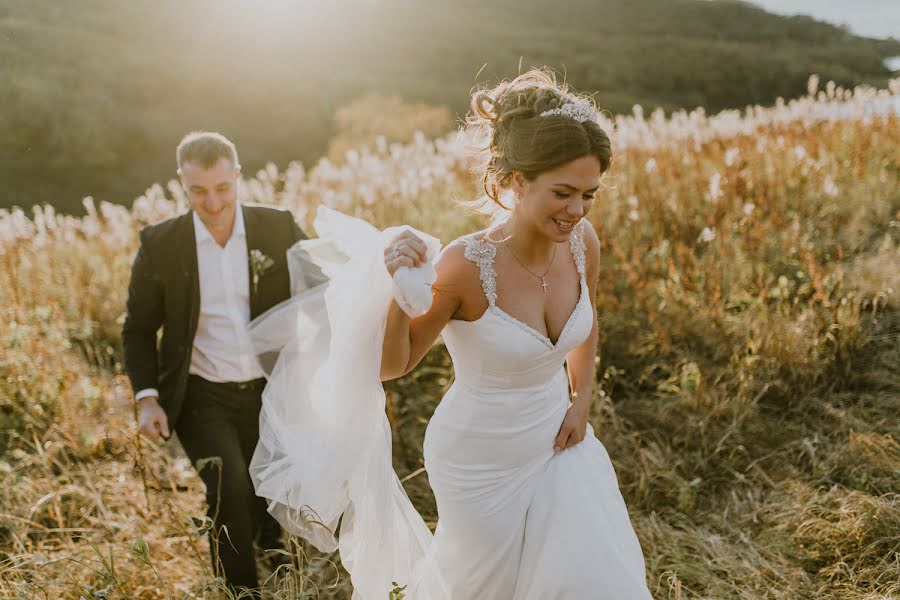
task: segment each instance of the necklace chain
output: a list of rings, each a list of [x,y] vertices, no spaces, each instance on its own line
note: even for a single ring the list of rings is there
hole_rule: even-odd
[[[508,244],[504,244],[509,252],[517,263],[527,272],[541,281],[541,285],[545,294],[549,292],[549,285],[545,278],[551,269],[555,258],[557,244],[554,244],[551,260],[545,272],[541,275],[534,272],[522,263]]]

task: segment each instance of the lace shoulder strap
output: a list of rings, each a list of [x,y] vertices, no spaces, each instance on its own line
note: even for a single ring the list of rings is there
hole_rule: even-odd
[[[475,263],[478,267],[483,290],[490,306],[494,306],[496,301],[496,275],[494,269],[494,260],[496,253],[496,246],[486,241],[477,239],[471,236],[467,236],[459,239],[465,244],[464,257]]]
[[[575,227],[570,238],[570,246],[573,258],[575,262],[577,270],[582,280],[586,279],[585,253],[584,228],[591,225],[583,218]]]

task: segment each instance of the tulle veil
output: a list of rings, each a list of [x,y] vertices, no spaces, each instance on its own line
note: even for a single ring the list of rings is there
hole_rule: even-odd
[[[385,398],[379,375],[386,314],[396,286],[383,265],[383,247],[401,228],[380,231],[362,220],[320,206],[314,225],[318,238],[299,242],[288,253],[293,296],[250,323],[251,338],[268,377],[260,415],[260,438],[249,469],[257,494],[267,499],[270,512],[290,534],[301,535],[323,552],[339,550],[342,562],[352,578],[354,600],[386,599],[394,583],[409,587],[406,598],[424,577],[432,534],[408,498],[391,464],[391,431],[385,413]],[[430,286],[434,269],[411,270],[405,286]],[[432,261],[441,246],[439,240],[416,231],[427,243]]]

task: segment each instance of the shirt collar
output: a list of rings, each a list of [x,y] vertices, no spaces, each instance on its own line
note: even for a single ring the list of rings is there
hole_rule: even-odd
[[[216,243],[211,234],[201,220],[196,211],[192,211],[196,243],[198,246],[203,243],[208,242]],[[231,238],[242,238],[246,236],[242,205],[237,202],[236,207],[235,220],[232,232]]]

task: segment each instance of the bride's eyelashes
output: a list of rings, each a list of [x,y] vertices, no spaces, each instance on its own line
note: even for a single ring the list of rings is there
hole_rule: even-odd
[[[554,190],[553,192],[555,196],[559,199],[566,199],[572,196],[570,192]],[[582,199],[586,201],[591,201],[595,199],[595,193],[591,192],[593,193],[588,193],[583,195]]]

